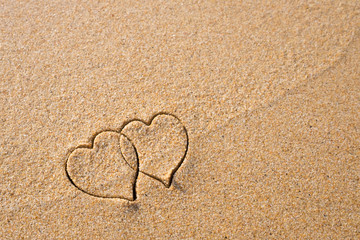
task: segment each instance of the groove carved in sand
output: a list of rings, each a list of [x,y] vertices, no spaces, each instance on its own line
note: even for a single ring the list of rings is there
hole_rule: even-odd
[[[72,151],[67,160],[65,169],[67,176],[72,184],[81,191],[96,197],[107,198],[119,198],[131,201],[136,200],[136,184],[139,172],[163,183],[166,187],[170,187],[175,173],[179,168],[183,162],[187,152],[188,146],[188,135],[186,129],[177,117],[173,115],[165,113],[158,113],[148,123],[140,120],[133,120],[124,125],[120,131],[110,130],[101,132],[95,135],[90,146],[81,146]]]

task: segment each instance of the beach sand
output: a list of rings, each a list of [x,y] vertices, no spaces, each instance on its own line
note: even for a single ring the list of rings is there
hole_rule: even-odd
[[[3,0],[0,9],[0,174],[0,239],[360,239],[360,38],[359,1],[189,1],[13,1]]]

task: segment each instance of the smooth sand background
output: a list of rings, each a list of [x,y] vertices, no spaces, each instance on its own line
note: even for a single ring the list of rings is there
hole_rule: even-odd
[[[190,2],[162,1],[46,1],[1,1],[0,20],[0,153],[1,239],[249,239],[253,238],[320,239],[360,239],[360,159],[359,1],[194,1]],[[134,118],[148,120],[157,112],[167,112],[178,116],[186,127],[189,135],[189,148],[184,163],[176,173],[170,190],[145,175],[139,175],[136,201],[96,198],[79,191],[68,181],[64,169],[66,159],[73,147],[89,143],[94,134],[105,129],[119,129],[125,122]]]

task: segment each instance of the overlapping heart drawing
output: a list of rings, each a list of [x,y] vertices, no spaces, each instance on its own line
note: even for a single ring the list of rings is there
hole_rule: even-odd
[[[105,131],[96,135],[91,145],[87,147],[79,147],[72,151],[67,160],[66,165],[66,172],[68,177],[72,184],[82,191],[93,196],[105,198],[120,198],[132,201],[136,199],[136,185],[138,174],[144,174],[162,183],[168,188],[171,184],[173,176],[182,163],[186,155],[188,146],[188,135],[186,129],[178,118],[174,115],[161,113],[154,116],[148,123],[140,120],[134,120],[125,125],[120,131]]]

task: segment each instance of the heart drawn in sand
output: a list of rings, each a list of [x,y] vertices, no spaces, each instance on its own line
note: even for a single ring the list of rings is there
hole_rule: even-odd
[[[77,148],[69,156],[66,166],[66,171],[73,184],[82,191],[94,196],[108,198],[122,198],[130,200],[136,200],[136,195],[135,186],[138,173],[138,165],[136,151],[129,140],[125,136],[116,132],[108,131],[99,134],[95,137],[92,148]],[[125,160],[120,149],[120,146],[127,154],[127,159]]]
[[[138,154],[139,167],[139,171],[163,183],[166,187],[170,187],[173,175],[180,166],[183,161],[187,151],[188,145],[188,136],[185,128],[177,117],[167,114],[158,114],[148,123],[138,120],[131,121],[122,129],[121,133],[125,135],[132,143],[135,147]],[[126,155],[124,160],[127,160]]]
[[[170,187],[174,175],[182,163],[186,155],[188,147],[188,135],[186,130],[178,118],[170,114],[157,114],[148,123],[140,120],[134,120],[125,125],[120,131],[104,131],[94,136],[91,146],[79,147],[72,151],[67,160],[66,165],[66,172],[70,182],[80,190],[93,196],[107,198],[120,198],[132,201],[136,199],[136,184],[138,175],[142,173],[150,177],[163,183],[166,187]]]

